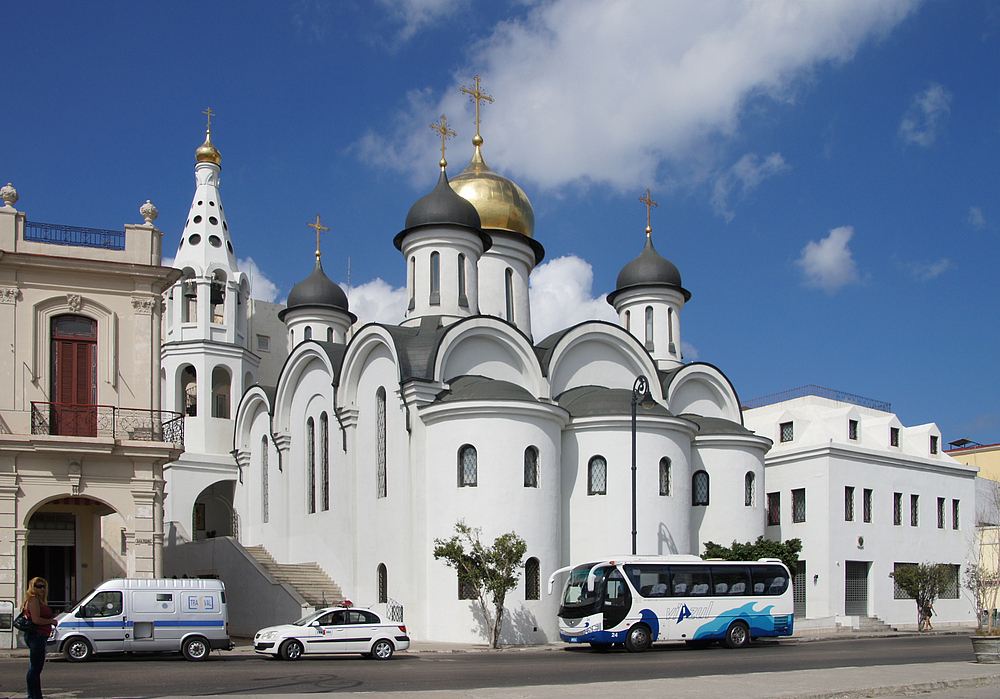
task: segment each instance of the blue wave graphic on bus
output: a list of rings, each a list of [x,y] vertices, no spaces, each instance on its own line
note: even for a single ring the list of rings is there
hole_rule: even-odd
[[[735,619],[743,620],[749,626],[751,638],[759,636],[774,636],[776,631],[775,617],[770,613],[775,605],[769,605],[760,611],[754,611],[754,601],[724,613],[698,628],[693,635],[695,639],[724,637],[729,627]],[[783,625],[787,624],[783,616]]]

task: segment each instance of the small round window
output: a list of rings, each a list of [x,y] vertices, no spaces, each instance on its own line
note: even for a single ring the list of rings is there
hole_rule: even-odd
[[[213,207],[215,206],[215,202],[210,200],[209,205]]]
[[[201,206],[203,203],[202,199],[201,201],[200,199],[197,203],[198,206]]]
[[[193,223],[197,224],[201,223],[202,219],[202,215],[196,215],[193,219]]]
[[[230,253],[234,253],[233,247],[230,241],[227,241],[227,248]]]
[[[193,234],[189,237],[189,241],[191,245],[195,245],[199,244],[201,240],[201,236],[198,234]]]
[[[227,221],[223,221],[223,226],[224,230],[228,231]]]
[[[209,218],[209,222],[213,225],[218,225],[218,220],[215,216],[210,216]]]
[[[217,235],[212,235],[209,239],[210,245],[217,248],[221,246],[221,240]]]

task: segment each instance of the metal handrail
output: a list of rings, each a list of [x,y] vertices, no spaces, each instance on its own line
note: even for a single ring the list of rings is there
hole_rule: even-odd
[[[182,412],[136,408],[122,408],[108,405],[60,403],[32,401],[32,435],[98,436],[139,441],[149,441],[184,444],[184,417]]]
[[[885,412],[891,412],[891,403],[863,397],[845,392],[810,384],[796,388],[748,400],[742,402],[742,409],[752,409],[810,395],[878,410]]]
[[[113,250],[125,250],[125,231],[106,230],[64,225],[25,221],[24,240],[29,241],[60,245],[97,248]]]

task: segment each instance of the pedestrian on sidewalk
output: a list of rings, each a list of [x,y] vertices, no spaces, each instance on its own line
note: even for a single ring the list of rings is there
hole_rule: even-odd
[[[29,668],[26,678],[28,699],[43,699],[40,682],[40,678],[45,658],[47,641],[52,629],[57,623],[47,602],[47,583],[42,577],[36,577],[31,579],[22,607],[35,625],[35,630],[24,633],[25,641],[29,649]]]
[[[931,617],[936,613],[931,603],[929,603],[923,608],[922,613],[924,620],[926,630],[934,630],[931,622]]]

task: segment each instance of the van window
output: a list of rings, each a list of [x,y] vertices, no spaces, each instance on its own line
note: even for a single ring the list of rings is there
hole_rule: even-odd
[[[123,607],[121,591],[102,591],[93,596],[89,601],[84,604],[76,615],[83,618],[89,618],[108,617],[121,615]]]
[[[160,592],[139,590],[133,593],[133,611],[137,613],[152,613],[156,612],[173,614],[175,610],[173,598],[173,594]]]

